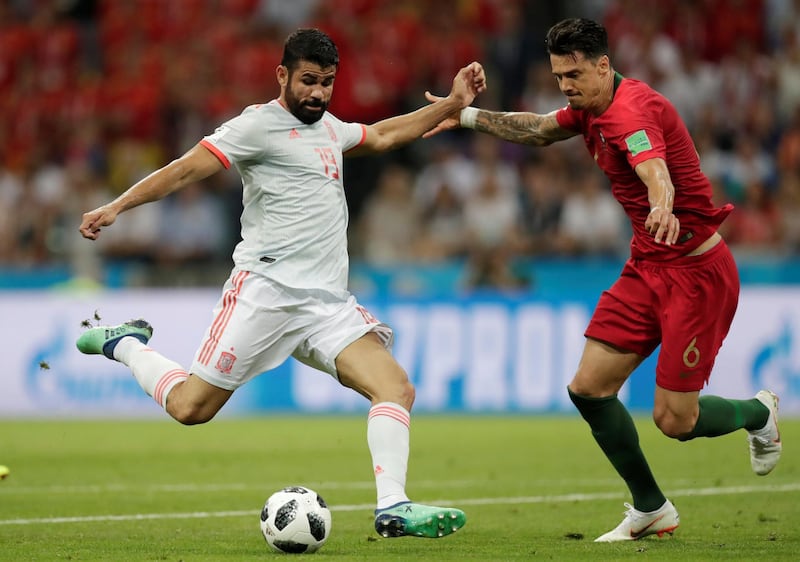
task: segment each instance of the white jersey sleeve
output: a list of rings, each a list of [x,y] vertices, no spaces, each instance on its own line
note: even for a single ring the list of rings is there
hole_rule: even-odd
[[[243,190],[242,239],[234,251],[234,263],[238,268],[256,272],[289,287],[346,292],[349,266],[346,235],[348,222],[348,213],[343,184],[343,153],[363,142],[366,135],[366,126],[356,123],[345,123],[327,112],[319,122],[308,125],[301,122],[277,101],[248,107],[238,116],[226,122],[200,142],[227,167],[234,166],[242,177]]]
[[[240,115],[219,126],[214,133],[204,138],[202,144],[211,150],[228,169],[233,162],[261,158],[266,154],[268,138],[266,134],[265,121],[253,118],[258,106],[249,106]]]

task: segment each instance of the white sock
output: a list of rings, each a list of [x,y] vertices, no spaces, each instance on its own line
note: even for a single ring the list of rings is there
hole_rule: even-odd
[[[372,458],[377,490],[377,508],[382,509],[403,501],[410,501],[405,491],[405,486],[409,453],[409,436],[410,414],[406,409],[395,403],[383,402],[373,406],[369,411],[368,418],[367,439]]]
[[[115,359],[129,367],[137,381],[146,393],[153,398],[162,408],[166,407],[167,396],[175,385],[187,379],[189,375],[179,364],[166,358],[134,337],[127,336],[120,339],[113,351]]]

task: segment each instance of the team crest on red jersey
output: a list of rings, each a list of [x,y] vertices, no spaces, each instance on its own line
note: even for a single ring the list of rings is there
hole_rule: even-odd
[[[223,351],[220,355],[215,367],[220,373],[225,374],[230,374],[236,360],[236,356],[231,353]]]

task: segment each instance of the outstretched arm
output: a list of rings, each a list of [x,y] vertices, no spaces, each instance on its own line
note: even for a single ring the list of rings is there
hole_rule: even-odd
[[[486,89],[486,80],[483,68],[479,63],[473,62],[460,70],[454,79],[452,89],[447,97],[437,97],[437,101],[410,113],[386,119],[366,127],[366,138],[361,145],[348,152],[348,156],[383,152],[400,147],[420,137],[449,115],[459,111],[472,103],[477,95]],[[426,96],[432,95],[426,91]]]
[[[79,230],[84,237],[93,240],[97,239],[102,227],[112,225],[118,214],[140,205],[160,199],[192,183],[205,178],[222,169],[224,165],[207,149],[199,144],[190,149],[187,153],[139,181],[114,200],[96,209],[83,214],[82,221]]]
[[[460,111],[452,113],[434,128],[422,136],[428,138],[443,131],[461,127],[474,129],[514,143],[538,146],[546,146],[555,142],[575,136],[577,132],[562,128],[556,118],[556,111],[546,114],[539,114],[528,112],[506,112],[488,111],[472,107],[468,107]],[[441,98],[425,93],[428,100],[437,104]]]

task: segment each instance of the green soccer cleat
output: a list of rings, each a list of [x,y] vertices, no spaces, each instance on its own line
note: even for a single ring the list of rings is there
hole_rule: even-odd
[[[114,359],[113,351],[117,344],[123,337],[130,336],[135,338],[146,344],[152,336],[153,332],[152,326],[143,319],[135,319],[116,326],[99,326],[88,329],[76,341],[77,348],[84,354],[102,354],[110,359]]]
[[[459,509],[430,506],[409,502],[403,502],[385,509],[376,510],[375,523],[375,530],[384,538],[410,536],[429,538],[439,538],[454,533],[466,524],[466,514]]]

